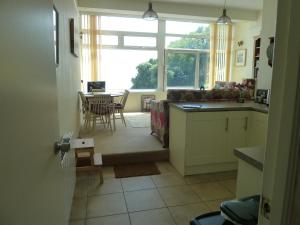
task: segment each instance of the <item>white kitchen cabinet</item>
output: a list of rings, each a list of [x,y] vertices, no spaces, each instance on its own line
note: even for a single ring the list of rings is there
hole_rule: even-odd
[[[218,163],[222,162],[228,157],[227,152],[222,149],[228,144],[227,129],[227,120],[226,113],[220,112],[211,113],[207,112],[204,112],[200,114],[198,113],[187,113],[187,119],[186,142],[186,166],[192,166],[201,164]]]
[[[266,144],[267,133],[268,121],[268,116],[267,114],[253,111],[252,110],[251,115],[249,118],[249,123],[248,127],[247,136],[246,142],[247,146],[265,146]]]
[[[237,168],[237,160],[233,153],[233,149],[239,147],[245,147],[256,143],[257,145],[265,140],[266,130],[265,122],[264,120],[263,125],[258,126],[259,121],[267,119],[267,115],[262,113],[249,111],[231,111],[209,112],[186,112],[171,105],[170,110],[170,161],[181,174],[184,175],[232,170]],[[256,129],[262,129],[259,133]],[[265,137],[260,137],[263,133]]]
[[[249,127],[249,112],[247,111],[237,111],[231,112],[232,111],[228,112],[229,123],[228,128],[228,143],[226,151],[230,160],[231,161],[235,161],[237,160],[233,153],[233,149],[237,147],[244,147],[248,144],[246,144],[247,134]]]

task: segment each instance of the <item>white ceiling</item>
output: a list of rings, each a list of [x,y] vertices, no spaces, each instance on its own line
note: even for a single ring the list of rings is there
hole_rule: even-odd
[[[250,9],[251,10],[262,10],[263,6],[263,0],[226,0],[226,5],[230,8]],[[152,0],[153,2],[157,1],[158,2],[169,2],[191,4],[195,4],[211,6],[218,6],[223,7],[224,5],[224,0]]]

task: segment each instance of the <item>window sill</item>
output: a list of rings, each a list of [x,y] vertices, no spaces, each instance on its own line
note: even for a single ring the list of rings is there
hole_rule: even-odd
[[[159,92],[159,90],[155,89],[129,89],[129,92],[132,93],[148,93]]]

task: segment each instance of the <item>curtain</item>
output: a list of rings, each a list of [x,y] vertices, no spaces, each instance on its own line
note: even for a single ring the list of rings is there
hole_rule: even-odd
[[[211,52],[210,57],[211,64],[210,65],[210,84],[212,88],[216,81],[229,81],[230,77],[231,54],[232,38],[232,25],[227,25],[211,24],[210,51]]]
[[[92,15],[81,15],[81,71],[83,83],[86,84],[87,81],[96,81],[100,79],[100,51],[101,47],[100,36],[100,16]]]

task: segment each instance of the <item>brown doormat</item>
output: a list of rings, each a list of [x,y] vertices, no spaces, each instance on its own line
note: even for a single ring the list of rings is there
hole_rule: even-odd
[[[140,163],[136,164],[118,165],[114,166],[115,176],[117,178],[134,177],[139,176],[143,176],[160,174],[160,172],[155,163]]]

